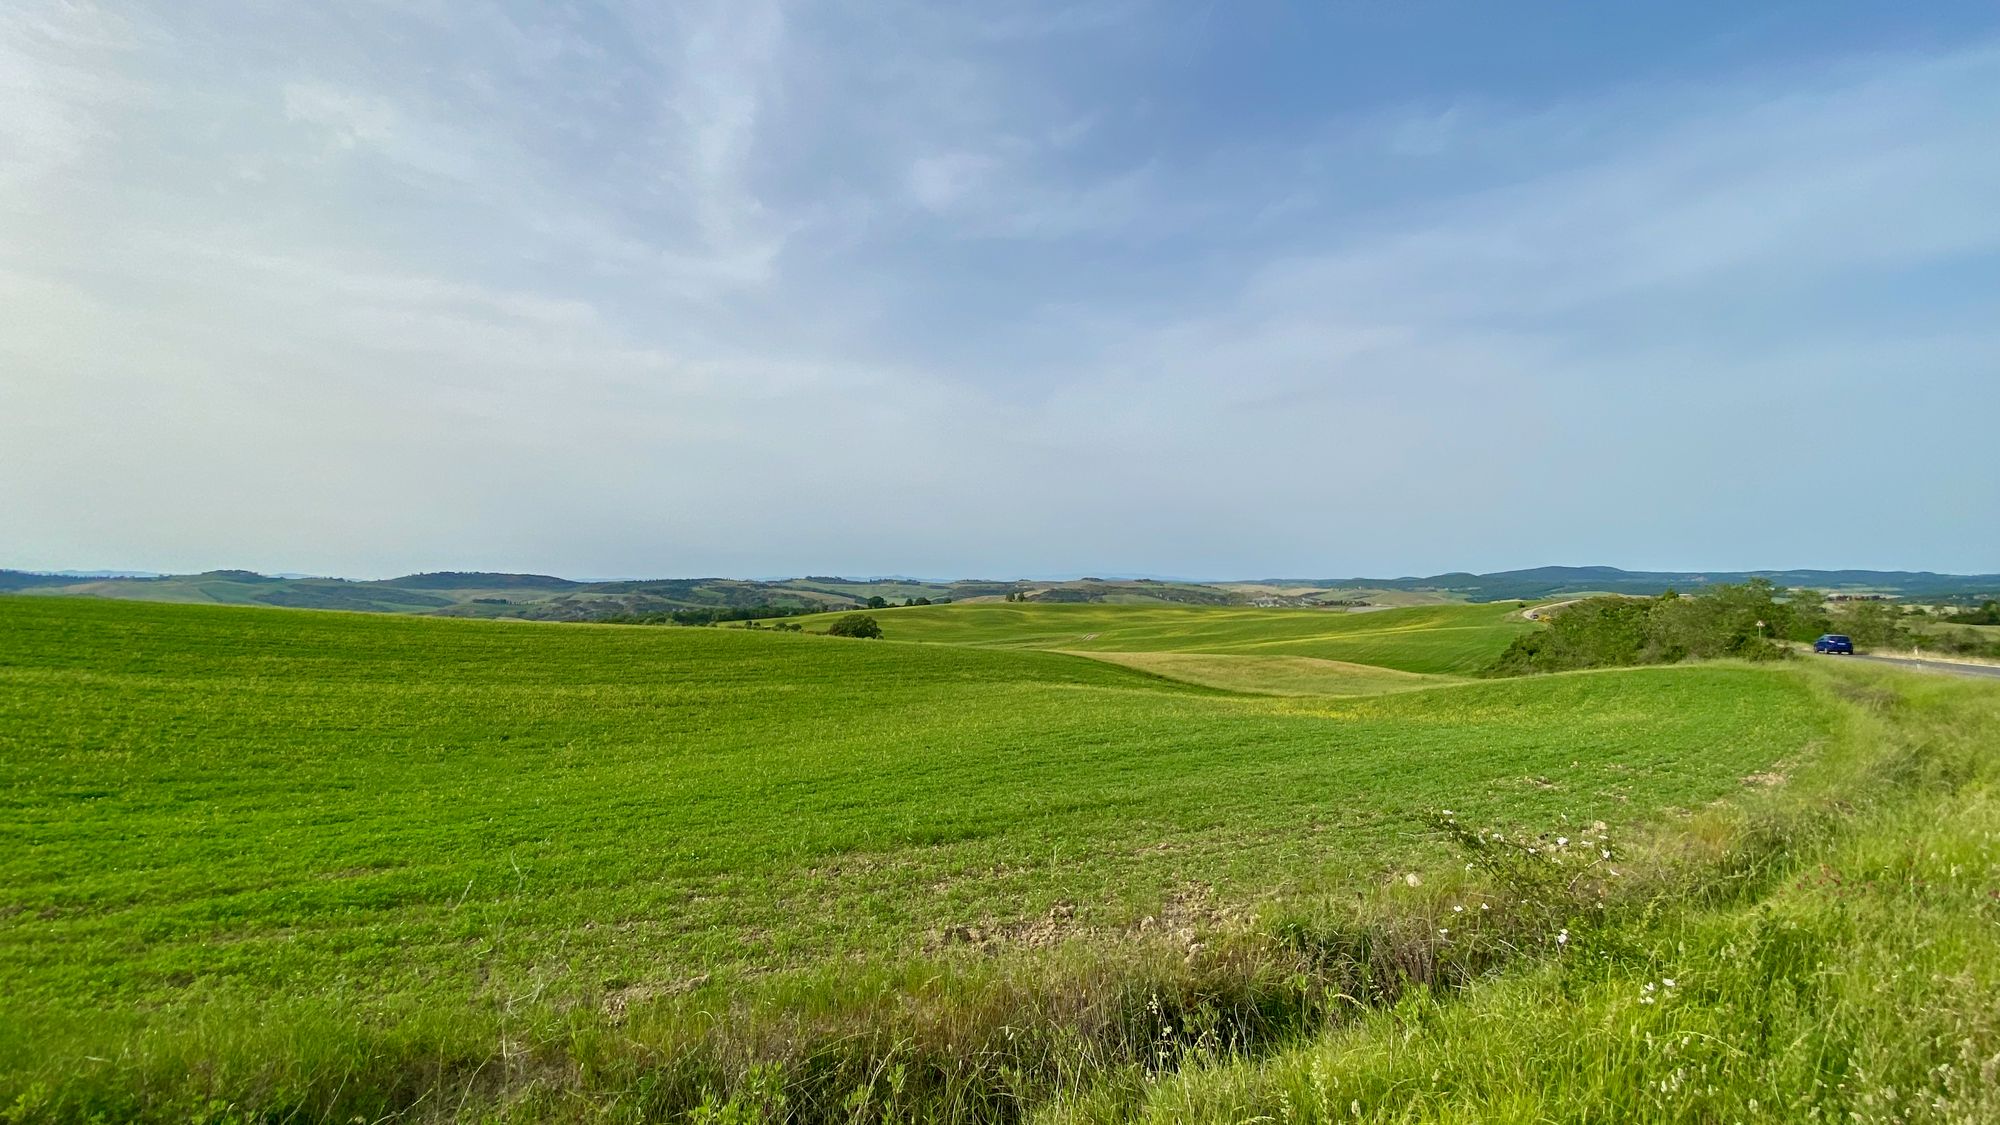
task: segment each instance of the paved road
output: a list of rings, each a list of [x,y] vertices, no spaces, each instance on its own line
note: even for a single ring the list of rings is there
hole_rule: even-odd
[[[2000,678],[2000,666],[1949,662],[1938,660],[1924,660],[1878,655],[1856,654],[1855,659],[1878,663],[1883,663],[1921,670],[1977,677]]]
[[[1582,599],[1581,598],[1537,605],[1524,609],[1520,614],[1525,620],[1536,621],[1540,620],[1541,616],[1555,610],[1574,604]]]

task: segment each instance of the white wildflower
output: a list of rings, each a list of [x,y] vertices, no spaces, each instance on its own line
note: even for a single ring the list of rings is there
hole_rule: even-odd
[[[1408,873],[1405,877],[1406,884],[1411,887],[1416,887],[1421,885],[1422,881],[1416,873]]]
[[[1454,904],[1453,911],[1455,913],[1463,912],[1464,908],[1462,904]]]
[[[1556,939],[1558,945],[1566,945],[1569,940],[1569,934],[1566,928],[1561,930]]]
[[[1567,846],[1570,840],[1566,837],[1559,836],[1557,839],[1557,846]]]

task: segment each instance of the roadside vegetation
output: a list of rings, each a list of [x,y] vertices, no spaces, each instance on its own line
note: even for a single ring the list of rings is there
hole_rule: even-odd
[[[1548,628],[1518,635],[1488,672],[1501,675],[1671,663],[1688,660],[1731,658],[1759,661],[1782,659],[1825,633],[1844,634],[1864,649],[1923,649],[1934,653],[2000,657],[2000,644],[1977,631],[1951,628],[1959,618],[1934,616],[1880,600],[1830,601],[1813,590],[1784,591],[1761,578],[1745,584],[1716,586],[1689,597],[1670,592],[1658,597],[1598,596],[1563,604],[1547,612]]]
[[[1500,675],[1672,663],[1693,659],[1737,658],[1756,661],[1780,659],[1789,651],[1778,642],[1788,639],[1807,640],[1828,630],[1829,620],[1817,595],[1803,594],[1785,600],[1770,582],[1756,581],[1740,586],[1721,586],[1687,598],[1670,591],[1659,597],[1604,596],[1581,599],[1550,611],[1548,628],[1518,635],[1490,671]]]
[[[1507,604],[1374,612],[998,603],[882,609],[876,645],[816,637],[838,618],[790,618],[806,631],[555,626],[44,599],[0,599],[0,792],[17,846],[0,853],[0,1120],[1048,1121],[1309,1119],[1462,1120],[1757,1119],[1791,1100],[1849,1120],[1979,1120],[1991,1106],[2000,820],[1988,806],[2000,690],[1852,666],[1739,659],[1568,675],[1467,679],[1541,627]]]
[[[1994,791],[2000,692],[1974,684],[1823,667],[1812,674],[1841,701],[1842,731],[1814,769],[1775,798],[1710,810],[1643,848],[1606,857],[1626,877],[1619,891],[1593,892],[1591,878],[1561,884],[1562,856],[1511,861],[1538,874],[1520,880],[1503,864],[1497,878],[1462,897],[1562,904],[1512,971],[1468,986],[1426,981],[1311,1041],[1263,1058],[1212,1051],[1166,1075],[1130,1073],[1046,1111],[1044,1122],[1440,1122],[1749,1121],[1986,1122],[2000,1118],[2000,802]],[[1470,825],[1451,831],[1476,859],[1514,846]]]

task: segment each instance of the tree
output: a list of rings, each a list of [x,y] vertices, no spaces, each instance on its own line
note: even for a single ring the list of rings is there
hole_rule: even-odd
[[[1847,635],[1859,646],[1892,647],[1909,642],[1909,638],[1902,620],[1903,614],[1899,607],[1883,601],[1861,601],[1846,604],[1834,617],[1832,622],[1834,631]]]
[[[930,598],[921,596],[915,599],[914,604],[918,606],[928,606],[933,604]]]
[[[1789,626],[1784,635],[1789,639],[1804,642],[1812,641],[1821,635],[1833,631],[1832,622],[1826,608],[1826,598],[1819,590],[1801,589],[1792,593],[1788,598]]]
[[[871,615],[855,613],[845,615],[834,622],[827,630],[827,635],[831,636],[876,639],[883,635],[878,621]]]
[[[1979,609],[1959,613],[1946,618],[1950,623],[1980,625],[2000,625],[2000,601],[1987,599]]]
[[[1518,636],[1490,671],[1503,675],[1587,668],[1671,663],[1683,660],[1729,657],[1757,660],[1782,658],[1788,651],[1771,639],[1817,619],[1802,622],[1794,617],[1805,609],[1775,600],[1776,588],[1766,580],[1755,579],[1742,585],[1714,585],[1697,595],[1684,597],[1670,591],[1655,599],[1614,595],[1578,599],[1548,616],[1546,628]]]
[[[870,609],[882,609],[887,608],[889,603],[881,595],[875,595],[868,598],[866,605]]]

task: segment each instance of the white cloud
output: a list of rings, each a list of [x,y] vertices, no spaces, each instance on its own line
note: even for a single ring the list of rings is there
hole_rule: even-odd
[[[330,146],[339,149],[352,149],[363,145],[380,146],[394,139],[396,132],[396,113],[386,102],[334,89],[320,83],[294,82],[284,86],[283,95],[285,113],[289,119],[320,127],[328,133]]]
[[[1985,137],[2000,102],[2000,59],[1990,52],[1871,60],[1684,90],[1652,84],[1554,106],[1449,98],[1251,136],[1177,132],[1077,77],[1020,70],[1022,42],[1129,32],[1125,4],[1074,16],[1037,8],[960,26],[936,11],[715,3],[666,9],[374,12],[381,38],[349,43],[304,11],[209,22],[132,12],[117,34],[0,27],[0,268],[0,499],[25,565],[219,565],[377,573],[431,566],[505,566],[586,574],[809,569],[1311,571],[1544,561],[1768,562],[1841,510],[1814,485],[1851,471],[1803,467],[1756,432],[1846,425],[1843,400],[1891,398],[1922,413],[1870,419],[1880,442],[1933,452],[1933,464],[1870,463],[1877,493],[1922,491],[1930,499],[1868,518],[1885,539],[1922,540],[1924,511],[2000,505],[1992,477],[1956,451],[1978,411],[1937,409],[1990,388],[1992,309],[1905,301],[1893,275],[1974,260],[2000,245],[2000,160]],[[1557,513],[1635,496],[1647,517],[1602,529]],[[1713,524],[1744,554],[1710,561],[1668,557]],[[1723,393],[1754,403],[1764,424],[1687,405]],[[189,64],[215,57],[284,59],[228,71]]]
[[[130,85],[115,74],[89,63],[131,52],[136,45],[131,29],[116,16],[89,3],[72,3],[36,11],[20,11],[0,25],[0,190],[19,190],[78,162],[107,136],[98,116],[121,100],[135,95]]]
[[[997,167],[998,161],[987,155],[963,152],[954,152],[920,157],[912,164],[909,179],[911,192],[921,206],[933,212],[944,212],[952,209],[963,199],[979,189],[983,181]]]
[[[768,0],[722,0],[706,5],[687,5],[679,55],[670,72],[674,77],[665,104],[679,158],[665,173],[689,202],[706,247],[720,259],[744,263],[750,278],[762,278],[785,240],[749,184],[749,165],[757,151],[763,105],[775,89],[782,60],[784,18],[779,5]]]

